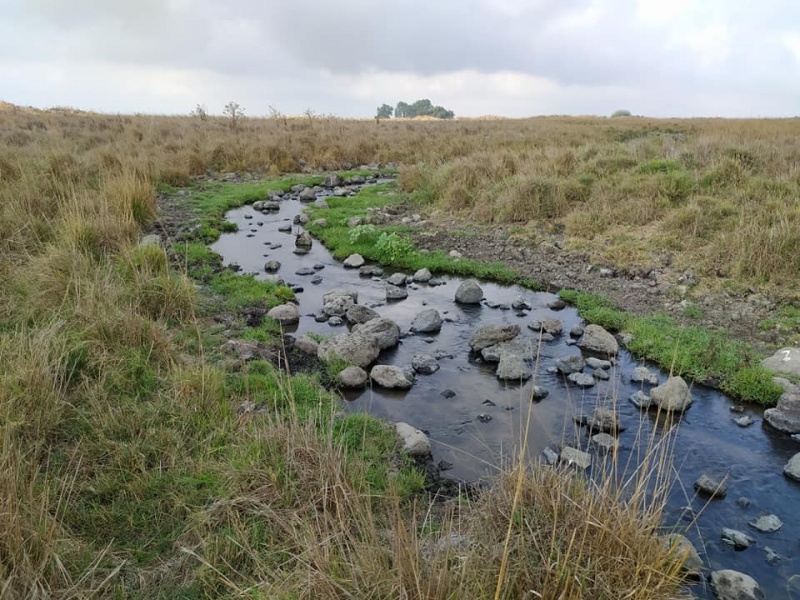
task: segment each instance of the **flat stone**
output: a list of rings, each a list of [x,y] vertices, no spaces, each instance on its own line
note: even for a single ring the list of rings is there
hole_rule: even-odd
[[[385,286],[385,291],[386,299],[395,301],[402,300],[408,297],[408,291],[403,288],[389,284]]]
[[[381,349],[376,336],[354,332],[339,334],[320,343],[318,351],[318,356],[321,360],[328,361],[334,358],[338,358],[353,365],[364,368],[376,360]]]
[[[568,375],[581,372],[585,366],[585,362],[580,355],[567,355],[559,358],[556,362],[556,367],[557,371],[565,375]]]
[[[589,430],[605,433],[617,433],[624,430],[618,421],[616,413],[613,409],[606,407],[596,407],[586,421],[586,425]]]
[[[504,381],[521,381],[530,379],[532,376],[532,368],[526,360],[520,356],[506,352],[502,354],[497,368],[496,375],[497,378]]]
[[[401,444],[401,448],[411,456],[417,458],[424,458],[431,455],[431,445],[425,433],[404,422],[397,422],[395,425],[395,430],[398,438]]]
[[[749,415],[745,415],[733,420],[738,426],[743,428],[752,425],[755,421]]]
[[[764,412],[764,419],[769,425],[778,430],[787,433],[800,433],[800,388],[793,386],[782,394],[779,399],[776,407],[768,409]]]
[[[724,481],[707,474],[702,474],[698,480],[694,483],[694,487],[697,492],[710,498],[724,498],[727,493],[727,485]]]
[[[563,328],[561,321],[557,319],[535,319],[528,324],[528,328],[537,332],[543,332],[555,336],[560,335]]]
[[[393,273],[387,280],[390,285],[399,286],[404,286],[407,282],[407,276],[403,273]]]
[[[295,270],[295,275],[302,276],[314,275],[317,272],[312,268],[306,267]]]
[[[591,439],[592,444],[599,449],[605,452],[610,452],[616,448],[618,444],[617,440],[611,435],[607,433],[599,433],[592,436]]]
[[[757,541],[756,540],[743,532],[728,528],[723,528],[721,532],[721,537],[722,541],[732,546],[737,550],[743,550],[748,548]]]
[[[373,309],[362,305],[354,304],[346,308],[345,317],[350,324],[362,324],[381,316]]]
[[[279,226],[277,230],[280,232],[285,233],[291,232],[293,227],[291,223],[286,223],[288,224],[283,224]]]
[[[756,520],[749,523],[749,525],[761,532],[768,533],[777,531],[782,527],[783,523],[780,518],[773,514],[760,515]]]
[[[651,385],[658,385],[659,382],[658,375],[645,367],[636,367],[630,377],[630,381],[633,383],[645,383]]]
[[[368,321],[362,324],[354,325],[352,331],[375,338],[381,350],[397,346],[400,336],[400,328],[395,322],[387,318],[379,317]]]
[[[585,361],[586,365],[593,369],[610,369],[612,366],[611,361],[599,359],[595,357],[588,357]]]
[[[640,390],[631,395],[628,399],[632,404],[641,410],[646,410],[650,408],[652,404],[652,398]]]
[[[342,317],[338,316],[331,316],[328,321],[328,325],[334,327],[341,326],[345,324],[345,320]]]
[[[559,456],[560,461],[566,463],[571,466],[573,465],[581,469],[588,469],[591,465],[591,455],[585,452],[569,446],[565,446],[561,451],[560,458]]]
[[[492,324],[481,327],[472,335],[469,341],[470,348],[474,351],[479,352],[485,348],[513,339],[520,333],[520,329],[518,325],[496,325]]]
[[[595,385],[595,380],[593,376],[583,373],[576,372],[572,373],[567,377],[569,381],[578,387],[585,388],[591,387]]]
[[[606,370],[598,368],[594,370],[592,374],[595,379],[604,381],[610,379],[610,375]]]
[[[711,573],[711,585],[718,600],[766,600],[766,596],[755,579],[743,573],[732,570],[719,570]]]

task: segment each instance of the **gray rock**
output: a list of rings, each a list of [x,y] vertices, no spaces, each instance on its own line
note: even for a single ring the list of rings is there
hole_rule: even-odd
[[[589,357],[584,361],[590,368],[597,369],[610,369],[612,365],[611,361],[606,360],[602,360],[594,357]]]
[[[587,420],[586,425],[590,431],[597,431],[603,433],[617,433],[625,429],[619,424],[616,413],[613,409],[605,407],[596,407]]]
[[[530,361],[534,360],[535,346],[531,340],[517,338],[510,341],[494,345],[481,350],[481,355],[484,361],[489,362],[499,362],[504,353],[509,353]]]
[[[395,425],[396,434],[400,442],[401,448],[411,456],[417,458],[424,458],[430,456],[431,452],[431,446],[427,437],[423,432],[404,422],[397,422]]]
[[[760,515],[756,520],[749,523],[749,524],[760,532],[769,533],[777,531],[782,527],[783,523],[780,518],[773,514]]]
[[[800,433],[800,388],[794,386],[789,390],[784,392],[780,397],[776,407],[768,409],[764,412],[764,420],[776,429],[783,432],[790,433]]]
[[[372,309],[362,305],[353,304],[346,309],[345,317],[350,324],[362,324],[373,319],[380,317],[379,313]]]
[[[600,450],[604,452],[609,452],[614,450],[618,444],[617,440],[611,435],[607,433],[599,433],[592,436],[591,439],[592,444]]]
[[[398,272],[391,275],[387,280],[390,285],[399,286],[404,286],[407,282],[407,276],[403,273]]]
[[[302,352],[316,356],[318,352],[319,343],[307,336],[299,336],[295,341],[295,348]]]
[[[538,386],[534,386],[531,393],[532,397],[534,401],[542,400],[548,396],[549,392],[548,390],[542,387]]]
[[[753,424],[754,420],[749,415],[745,415],[733,420],[740,427],[747,427]]]
[[[472,280],[464,280],[459,286],[455,294],[455,302],[463,304],[479,304],[483,297],[483,291],[476,281]]]
[[[328,226],[328,224],[327,220],[323,218],[320,218],[313,221],[312,225],[320,228],[324,228]]]
[[[569,381],[578,387],[585,388],[591,387],[595,385],[595,379],[590,375],[583,373],[578,372],[574,372],[567,376]]]
[[[299,322],[299,311],[296,305],[292,304],[283,304],[270,309],[267,314],[268,317],[273,319],[281,325],[291,325]]]
[[[748,548],[757,541],[755,539],[740,531],[728,528],[723,528],[721,532],[721,538],[723,542],[733,546],[737,550],[743,550]]]
[[[773,549],[769,547],[764,547],[765,555],[765,559],[769,564],[774,565],[783,560],[784,560],[784,557],[778,553]]]
[[[565,446],[561,451],[560,458],[561,462],[566,463],[570,466],[573,465],[581,469],[588,469],[591,465],[591,455],[585,452],[569,446]]]
[[[323,312],[329,316],[344,316],[351,307],[354,306],[354,301],[351,295],[334,295],[325,297],[323,301]]]
[[[376,360],[380,352],[381,348],[376,337],[372,335],[355,332],[339,334],[324,341],[319,345],[318,356],[321,360],[327,361],[337,358],[356,366],[364,368]]]
[[[365,260],[360,254],[354,253],[347,257],[343,262],[343,266],[346,268],[360,268],[365,264]]]
[[[286,233],[291,232],[293,227],[291,223],[286,223],[288,224],[283,224],[279,226],[277,230],[280,232]]]
[[[363,277],[379,277],[383,275],[383,268],[373,265],[364,265],[359,270],[359,275]]]
[[[610,379],[610,375],[606,370],[598,368],[594,370],[592,374],[595,379],[604,381]]]
[[[547,307],[551,309],[556,311],[564,309],[567,305],[565,301],[559,298],[557,298],[547,303]]]
[[[333,188],[342,185],[342,181],[340,176],[336,173],[332,173],[326,177],[323,181],[322,186],[328,188]]]
[[[535,319],[528,324],[528,328],[539,333],[541,331],[554,336],[561,334],[563,326],[560,320],[556,319],[543,319],[541,320]]]
[[[417,314],[412,321],[410,327],[410,331],[418,333],[431,333],[440,331],[442,324],[442,317],[436,309],[426,309]]]
[[[311,248],[313,244],[313,240],[309,232],[304,231],[297,235],[295,241],[295,246],[299,248]]]
[[[485,348],[514,339],[520,332],[520,327],[517,325],[486,325],[478,329],[472,336],[469,341],[470,348],[474,351],[479,352]]]
[[[455,250],[451,250],[448,254],[451,258],[458,259],[462,258],[463,256],[459,251]]]
[[[800,453],[796,453],[788,462],[784,467],[783,472],[785,476],[796,481],[800,481]]]
[[[633,383],[646,383],[650,385],[658,385],[659,381],[657,374],[652,372],[646,367],[636,367],[631,375],[630,380]]]
[[[314,188],[309,187],[305,187],[298,195],[298,199],[302,202],[310,202],[316,200],[316,194],[313,189]]]
[[[307,276],[315,274],[317,272],[312,268],[308,267],[305,267],[298,269],[295,271],[295,275],[302,276]]]
[[[328,325],[334,327],[341,326],[345,324],[345,320],[341,317],[339,316],[331,316],[328,320]]]
[[[412,356],[411,365],[415,372],[425,375],[429,375],[439,370],[440,366],[437,360],[433,356],[425,354],[416,354]]]
[[[386,300],[402,300],[408,297],[408,291],[401,287],[395,286],[388,283],[385,287]]]
[[[160,235],[156,234],[149,234],[142,237],[139,242],[139,246],[143,247],[152,246],[160,247],[162,244],[162,239]]]
[[[366,371],[360,367],[355,366],[351,366],[342,370],[337,376],[338,381],[342,387],[354,389],[363,388],[366,384],[368,379],[368,375]]]
[[[518,296],[512,301],[511,306],[514,310],[531,310],[532,308],[531,304],[521,296]]]
[[[353,327],[352,331],[374,338],[377,342],[380,349],[385,349],[393,347],[398,344],[400,336],[400,327],[393,321],[386,318],[379,317],[368,321],[362,324],[358,324]]]
[[[280,204],[275,201],[264,201],[261,206],[261,211],[280,211]]]
[[[670,377],[664,384],[651,389],[650,393],[653,403],[662,410],[669,412],[684,412],[692,403],[692,397],[689,388],[681,376]]]
[[[652,404],[652,398],[641,391],[638,391],[629,397],[629,401],[635,406],[641,410],[646,410],[650,408]]]
[[[275,273],[280,269],[281,265],[280,261],[275,260],[271,260],[265,263],[264,270],[269,273]]]
[[[532,367],[520,356],[506,352],[501,354],[496,373],[498,379],[506,381],[521,381],[530,379],[532,376]]]
[[[358,291],[354,290],[350,290],[342,288],[337,288],[326,292],[323,296],[323,304],[329,301],[331,298],[339,296],[347,296],[351,298],[354,304],[358,302]]]
[[[349,228],[353,228],[359,225],[363,222],[363,218],[356,216],[352,217],[347,220],[347,225]]]
[[[583,359],[580,355],[570,355],[559,358],[556,362],[556,370],[564,375],[568,375],[581,372],[585,368],[585,363]]]
[[[298,216],[298,224],[300,224],[304,225],[308,223],[310,219],[309,215],[304,213],[299,215]],[[321,228],[327,226],[327,222],[323,219],[319,219],[319,221],[323,221],[325,223],[320,224]]]
[[[545,447],[543,451],[543,455],[546,463],[549,465],[553,465],[557,463],[559,459],[559,454],[555,451],[549,447]]]
[[[682,565],[681,570],[690,575],[697,576],[702,573],[703,563],[695,547],[690,540],[681,534],[675,533],[661,536],[665,548],[672,553],[675,558],[682,561]]]
[[[702,474],[698,480],[694,483],[694,487],[697,492],[711,498],[724,498],[727,493],[727,485],[725,481],[707,474]]]
[[[407,378],[403,369],[397,366],[385,365],[375,365],[370,372],[370,378],[376,384],[382,387],[390,389],[407,389],[412,386],[412,382]]]
[[[569,333],[571,337],[577,338],[583,335],[584,333],[584,329],[581,325],[576,325],[571,328]]]
[[[719,570],[711,573],[711,585],[718,600],[764,600],[767,598],[758,583],[751,577],[743,573],[732,570]]]
[[[429,269],[423,268],[415,272],[413,276],[413,281],[420,283],[427,283],[432,279],[432,275]]]
[[[800,375],[800,348],[795,348],[789,347],[778,350],[776,353],[762,361],[762,365],[769,370],[778,373],[786,373],[794,375]]]
[[[586,327],[579,346],[587,351],[610,356],[616,355],[618,351],[618,344],[614,336],[599,325],[591,324]]]

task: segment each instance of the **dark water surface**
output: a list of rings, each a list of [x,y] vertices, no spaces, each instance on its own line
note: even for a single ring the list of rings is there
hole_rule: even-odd
[[[264,262],[277,259],[282,265],[278,275],[305,288],[298,296],[302,316],[295,335],[313,332],[329,336],[345,332],[347,326],[333,327],[308,316],[321,311],[323,294],[335,288],[357,289],[360,303],[399,323],[402,332],[407,332],[414,315],[426,308],[436,308],[446,320],[439,334],[406,335],[398,347],[381,353],[378,363],[408,367],[414,353],[432,354],[442,348],[454,356],[440,360],[441,369],[432,375],[420,375],[410,390],[399,392],[375,388],[347,393],[348,406],[394,421],[404,421],[426,431],[433,443],[434,460],[453,463],[445,475],[468,482],[496,472],[502,461],[517,451],[529,410],[532,381],[522,385],[503,384],[494,375],[495,365],[484,363],[470,351],[467,342],[477,328],[490,323],[520,324],[522,337],[535,338],[526,326],[533,318],[559,318],[565,332],[554,341],[542,344],[535,383],[549,390],[549,395],[532,406],[527,453],[535,459],[547,445],[554,448],[565,442],[587,449],[587,433],[573,424],[574,414],[589,414],[596,405],[615,406],[624,431],[619,434],[621,465],[637,455],[637,438],[648,438],[656,425],[654,414],[643,413],[626,399],[642,387],[629,381],[631,371],[642,364],[622,350],[608,380],[584,391],[567,383],[561,375],[548,372],[560,356],[581,353],[577,347],[568,345],[570,327],[583,322],[572,307],[556,312],[546,307],[555,295],[481,282],[487,302],[509,303],[520,295],[534,307],[524,318],[513,310],[456,304],[453,297],[461,279],[445,278],[446,286],[409,288],[409,298],[386,304],[383,283],[359,276],[358,270],[346,270],[316,239],[310,254],[294,255],[294,234],[276,231],[302,211],[302,203],[286,199],[278,213],[262,214],[248,206],[231,211],[226,218],[239,226],[239,233],[225,234],[212,247],[227,263],[238,263],[244,272],[270,279],[263,269]],[[756,423],[744,429],[734,423],[733,402],[719,391],[695,385],[692,390],[694,403],[671,433],[675,479],[667,510],[666,525],[688,526],[686,506],[702,513],[687,533],[709,569],[737,569],[757,579],[768,598],[800,598],[800,587],[794,592],[789,578],[800,571],[800,485],[782,476],[783,466],[800,447],[798,443],[763,424],[760,407],[745,407]],[[728,497],[709,502],[693,493],[693,482],[704,472],[728,477]],[[720,541],[722,527],[741,530],[758,541],[741,553]],[[761,533],[747,524],[763,513],[777,514],[785,525],[776,533]],[[322,264],[322,283],[313,286],[310,276],[295,276],[296,269]],[[767,561],[767,546],[783,558],[772,565]],[[702,584],[692,590],[698,597],[714,597]],[[446,389],[456,393],[451,399],[441,395]],[[661,383],[669,376],[658,370]],[[747,497],[750,505],[736,501]]]

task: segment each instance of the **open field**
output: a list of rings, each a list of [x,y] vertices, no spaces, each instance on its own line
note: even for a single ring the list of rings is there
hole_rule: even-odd
[[[659,498],[645,503],[646,481],[624,496],[610,483],[593,488],[559,471],[525,473],[512,463],[498,485],[475,497],[431,503],[423,491],[424,477],[409,460],[396,456],[391,429],[360,414],[339,418],[335,400],[314,375],[290,376],[267,360],[221,364],[222,327],[209,319],[220,306],[233,315],[242,338],[275,341],[274,328],[246,324],[242,310],[257,304],[261,309],[292,298],[284,287],[202,269],[213,260],[200,244],[215,237],[211,226],[194,243],[193,265],[175,266],[162,247],[137,243],[158,217],[156,190],[180,186],[207,172],[244,171],[277,177],[282,173],[393,162],[400,168],[402,185],[423,208],[444,210],[461,218],[513,225],[516,235],[535,241],[542,231],[562,231],[567,244],[619,265],[650,265],[669,252],[676,269],[693,268],[702,286],[753,286],[786,301],[795,297],[800,235],[798,121],[669,121],[550,118],[521,121],[365,122],[329,119],[241,121],[235,129],[222,119],[102,115],[4,108],[0,118],[0,518],[0,598],[458,598],[675,598],[681,558],[654,537],[660,521]],[[196,209],[208,219],[234,201],[216,194]],[[471,541],[465,549],[447,542],[453,533]]]

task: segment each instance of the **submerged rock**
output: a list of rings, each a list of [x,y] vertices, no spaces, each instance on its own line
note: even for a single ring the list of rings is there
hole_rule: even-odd
[[[771,514],[760,515],[756,520],[750,522],[749,525],[761,532],[766,533],[771,533],[779,530],[783,525],[783,523],[777,515]]]
[[[728,528],[723,528],[721,532],[721,537],[722,541],[732,546],[737,550],[743,550],[748,548],[757,541],[756,540],[743,532]]]
[[[700,477],[694,484],[694,487],[697,492],[711,498],[724,498],[727,493],[727,485],[725,481],[704,473]]]

